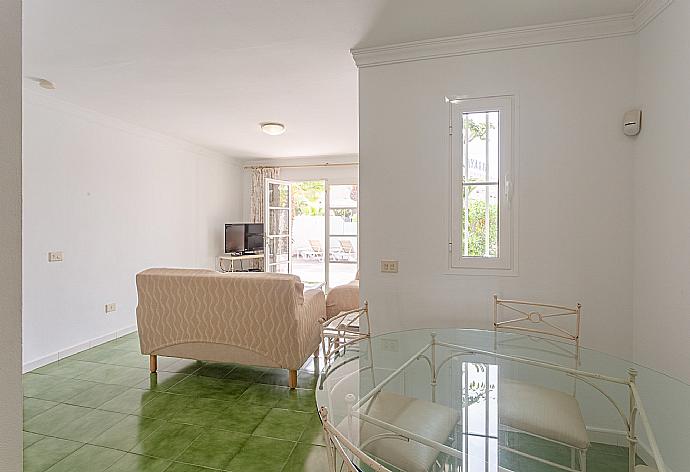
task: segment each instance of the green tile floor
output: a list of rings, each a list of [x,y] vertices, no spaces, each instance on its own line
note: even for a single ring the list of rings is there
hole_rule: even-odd
[[[139,354],[138,336],[134,333],[24,374],[24,472],[62,471],[79,472],[201,472],[210,470],[284,472],[326,470],[325,450],[314,398],[316,379],[313,360],[308,361],[298,375],[298,390],[290,391],[287,387],[287,371],[159,357],[159,373],[151,376],[148,371],[148,357]]]
[[[159,357],[159,372],[155,376],[148,373],[148,357],[139,354],[138,336],[134,333],[24,374],[24,472],[202,472],[212,470],[254,472],[322,472],[327,470],[321,426],[316,410],[314,391],[317,379],[313,359],[308,361],[298,375],[298,390],[287,389],[287,371]],[[593,472],[627,472],[627,449],[594,444],[588,455],[588,471]],[[569,464],[569,453],[555,446],[536,442],[523,434],[501,438],[518,450],[537,453],[560,463]],[[501,465],[521,471],[537,472],[558,470],[515,456],[501,455]]]

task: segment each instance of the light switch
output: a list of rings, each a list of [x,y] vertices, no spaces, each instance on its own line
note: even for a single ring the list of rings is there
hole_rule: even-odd
[[[383,351],[396,352],[400,351],[399,350],[399,344],[397,339],[393,339],[385,338],[381,340],[381,346]]]
[[[48,253],[48,262],[63,262],[64,260],[64,255],[62,251],[54,251]]]
[[[113,312],[117,310],[117,306],[116,303],[110,303],[105,305],[105,313],[109,313]]]
[[[398,271],[398,261],[396,260],[381,260],[381,272],[386,273],[397,273]]]

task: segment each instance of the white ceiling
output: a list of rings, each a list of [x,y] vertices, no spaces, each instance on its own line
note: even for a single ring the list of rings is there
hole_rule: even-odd
[[[24,0],[24,76],[45,77],[57,85],[54,95],[58,98],[239,158],[280,157],[353,154],[357,152],[357,73],[348,49],[500,29],[632,12],[641,0],[197,0]],[[285,122],[288,132],[276,138],[261,133],[258,124],[264,121]]]

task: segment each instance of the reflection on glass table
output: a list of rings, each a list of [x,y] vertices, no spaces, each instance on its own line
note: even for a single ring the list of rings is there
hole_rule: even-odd
[[[675,472],[687,470],[690,439],[686,426],[690,423],[690,386],[657,372],[599,352],[581,348],[578,363],[574,367],[566,345],[534,335],[475,330],[448,329],[444,330],[416,330],[387,334],[363,340],[342,351],[322,373],[317,390],[317,400],[324,422],[331,464],[338,464],[337,470],[364,470],[417,472],[440,471],[476,472],[573,471],[607,472],[652,470]],[[552,426],[560,436],[541,434],[533,429],[531,419],[542,416],[545,429],[554,411],[560,415],[574,404],[577,409],[569,412],[583,423],[584,439],[564,423]],[[550,400],[532,401],[542,389],[554,393]],[[585,456],[580,456],[571,445],[582,440]],[[510,411],[517,403],[521,408]]]

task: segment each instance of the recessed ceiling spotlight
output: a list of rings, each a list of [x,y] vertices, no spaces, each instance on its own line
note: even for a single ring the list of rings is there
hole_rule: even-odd
[[[270,122],[266,123],[260,123],[261,130],[265,133],[269,135],[274,136],[280,135],[284,133],[286,129],[285,125],[281,123]]]
[[[26,77],[29,79],[37,83],[40,87],[45,89],[48,90],[55,90],[56,87],[54,83],[44,78],[36,77]]]

